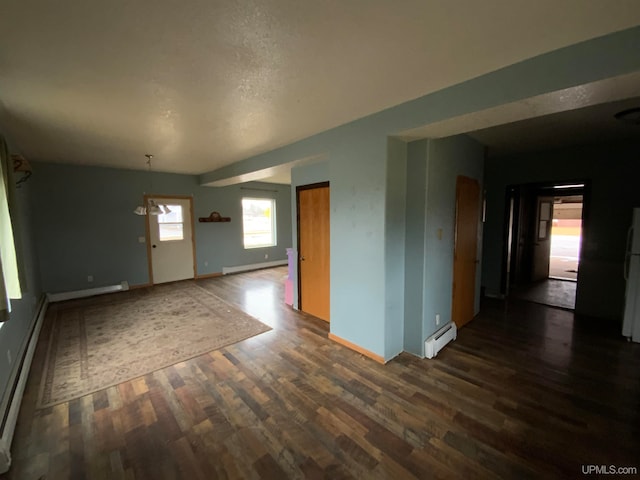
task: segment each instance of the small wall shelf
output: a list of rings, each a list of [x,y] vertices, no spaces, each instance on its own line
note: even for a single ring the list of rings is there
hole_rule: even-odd
[[[230,222],[232,218],[228,217],[222,217],[219,212],[213,211],[210,215],[209,217],[199,217],[198,221],[202,223],[215,222]]]

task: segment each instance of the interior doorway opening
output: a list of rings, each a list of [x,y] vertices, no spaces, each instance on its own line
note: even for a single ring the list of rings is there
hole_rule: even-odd
[[[505,245],[502,281],[504,297],[517,298],[574,311],[579,280],[579,269],[585,208],[587,197],[585,193],[586,186],[584,182],[553,183],[513,185],[507,188],[507,209],[505,213]]]
[[[560,280],[577,282],[582,234],[582,224],[583,194],[554,197],[554,203],[551,236],[549,278]]]

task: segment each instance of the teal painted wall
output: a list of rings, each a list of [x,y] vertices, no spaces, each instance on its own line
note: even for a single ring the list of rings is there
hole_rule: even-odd
[[[408,151],[407,194],[405,276],[405,350],[419,356],[424,356],[424,341],[440,327],[451,320],[455,223],[456,182],[459,175],[477,179],[481,189],[484,165],[484,146],[467,136],[461,135],[444,139],[410,142]],[[475,312],[479,311],[481,271],[478,267],[476,281]],[[478,260],[482,251],[482,222],[478,223]],[[440,314],[441,322],[437,327],[435,322],[435,314]]]
[[[295,223],[295,186],[330,181],[331,195],[331,289],[330,329],[333,334],[350,341],[366,336],[360,345],[381,356],[385,355],[386,288],[384,263],[378,261],[380,253],[385,249],[385,214],[387,206],[385,202],[387,159],[387,138],[373,134],[365,128],[358,128],[351,131],[347,142],[339,136],[325,138],[333,147],[330,154],[317,150],[325,159],[319,163],[292,168],[292,212]],[[291,161],[306,158],[305,151],[297,146],[287,153],[287,158]],[[295,305],[297,305],[297,294],[294,287]],[[315,139],[312,143],[316,148],[320,148]],[[345,312],[358,312],[346,317]],[[345,283],[346,277],[354,280]],[[353,266],[366,265],[361,269]],[[295,224],[292,234],[296,235]],[[297,247],[295,237],[292,243]]]
[[[423,299],[424,285],[426,201],[427,159],[427,140],[409,142],[407,152],[406,200],[405,248],[404,335],[404,346],[405,350],[419,356],[423,355],[424,346],[423,329]]]
[[[424,280],[425,284],[424,292],[423,339],[427,338],[443,325],[451,320],[451,315],[453,276],[453,264],[455,233],[456,201],[456,187],[457,177],[461,175],[478,180],[481,193],[483,188],[484,146],[464,134],[458,136],[429,141],[427,151],[427,177]],[[481,282],[481,264],[476,271],[475,313],[479,313]],[[478,224],[477,257],[481,261],[483,228],[481,218]],[[436,326],[435,321],[436,312],[442,316],[440,326]],[[442,229],[442,238],[438,239],[438,229]],[[479,205],[481,213],[481,199]]]
[[[507,185],[552,181],[569,181],[580,179],[591,180],[591,197],[586,212],[585,227],[575,310],[579,313],[615,320],[621,320],[624,302],[623,262],[625,257],[626,235],[631,222],[632,207],[640,206],[640,190],[637,185],[640,174],[640,141],[597,144],[498,158],[487,159],[485,174],[487,194],[487,220],[485,224],[484,259],[482,282],[488,294],[499,294],[503,245],[505,201]]]
[[[385,337],[385,359],[393,358],[404,350],[404,336],[405,254],[406,207],[407,143],[394,138],[388,138],[388,146],[386,175],[385,238],[385,269],[386,275],[385,300],[386,316]]]
[[[9,174],[10,196],[10,210],[17,253],[17,258],[21,276],[22,299],[11,301],[12,309],[9,320],[0,324],[0,405],[4,404],[8,399],[10,388],[8,383],[12,374],[19,363],[20,355],[26,346],[36,313],[36,309],[41,293],[38,270],[38,263],[33,243],[34,237],[32,230],[32,213],[28,200],[33,186],[30,182],[24,183],[19,190],[15,188],[15,178],[11,170]],[[7,351],[11,351],[12,363],[8,362]]]
[[[33,162],[34,172],[32,179],[34,220],[43,289],[48,292],[66,291],[117,284],[124,280],[133,285],[145,284],[149,282],[146,244],[138,242],[138,237],[145,237],[145,218],[132,214],[133,209],[142,202],[143,192],[150,190],[149,172],[118,169]],[[251,183],[218,188],[198,186],[197,176],[160,173],[152,173],[153,194],[193,195],[194,203],[197,271],[201,275],[222,271],[222,267],[264,262],[265,253],[269,255],[268,261],[286,259],[285,249],[291,246],[291,207],[289,186],[261,183]],[[275,198],[278,240],[277,247],[244,250],[242,243],[242,221],[241,200],[242,196]],[[214,210],[232,218],[231,223],[199,223],[196,218],[207,216]],[[89,274],[95,278],[93,283],[86,282]]]
[[[380,135],[371,135],[371,131],[365,128],[354,128],[346,132],[349,141],[337,143],[329,158],[330,162],[332,214],[331,223],[331,332],[372,352],[385,358],[387,329],[385,251],[385,226],[387,150],[387,137]]]
[[[398,278],[396,267],[387,262],[387,217],[384,213],[388,205],[395,205],[394,198],[396,180],[386,178],[390,155],[387,138],[408,129],[550,92],[640,70],[640,26],[538,56],[357,120],[266,153],[252,157],[223,168],[201,175],[199,181],[205,183],[319,155],[328,158],[332,208],[331,229],[331,332],[387,359],[396,352],[397,308],[387,303],[396,301],[388,295],[391,279]],[[424,304],[425,309],[440,308],[435,300],[431,308]],[[445,298],[441,291],[436,298]]]

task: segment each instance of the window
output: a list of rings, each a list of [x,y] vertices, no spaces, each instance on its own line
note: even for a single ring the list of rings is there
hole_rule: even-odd
[[[158,215],[159,233],[159,241],[178,241],[184,239],[184,226],[182,206],[178,205],[167,205],[171,213],[166,213]]]
[[[10,299],[20,299],[22,295],[20,284],[18,267],[11,221],[8,202],[8,186],[9,188],[8,175],[9,160],[8,150],[3,138],[0,136],[0,323],[8,318],[8,314],[11,310],[11,306]]]
[[[242,198],[243,218],[244,244],[245,249],[272,246],[276,246],[276,208],[275,199]]]

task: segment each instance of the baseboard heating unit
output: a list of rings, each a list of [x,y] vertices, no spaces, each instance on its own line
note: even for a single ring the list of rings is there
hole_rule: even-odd
[[[223,267],[222,270],[223,275],[261,269],[284,265],[287,265],[287,260],[276,260],[274,261],[264,262],[253,264],[244,265],[227,267]]]
[[[455,323],[451,322],[441,328],[437,331],[425,341],[425,354],[426,358],[431,359],[436,356],[439,351],[447,344],[457,338],[457,329]]]
[[[30,334],[16,352],[16,358],[9,378],[8,389],[0,404],[0,474],[7,472],[11,464],[11,458],[10,451],[14,432],[18,417],[19,410],[40,331],[43,323],[48,304],[47,298],[43,295],[39,303],[30,327]]]
[[[120,284],[116,285],[107,286],[88,289],[56,293],[47,293],[47,298],[49,302],[56,302],[92,296],[129,290],[129,286],[127,281],[122,281]]]

